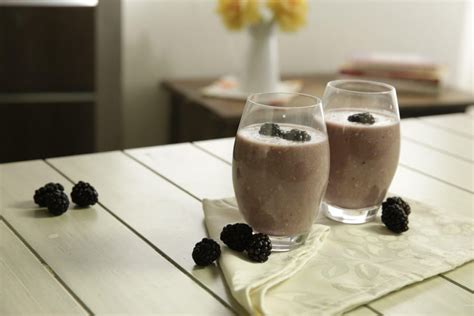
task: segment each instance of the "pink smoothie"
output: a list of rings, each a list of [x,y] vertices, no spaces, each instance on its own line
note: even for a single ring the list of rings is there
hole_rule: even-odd
[[[308,232],[317,215],[326,186],[329,173],[329,149],[327,137],[323,133],[306,127],[291,125],[280,125],[283,131],[295,128],[306,131],[311,137],[311,141],[301,142],[291,141],[276,137],[259,135],[260,124],[245,127],[238,131],[235,142],[233,160],[233,184],[239,208],[245,219],[256,231],[275,236],[291,236]]]
[[[324,200],[331,205],[348,209],[359,209],[379,205],[382,201],[394,176],[398,164],[400,148],[400,125],[396,117],[390,113],[369,112],[375,117],[375,123],[371,125],[347,121],[348,116],[356,113],[367,112],[367,110],[339,109],[326,112],[325,116],[330,146],[331,167],[327,191]]]

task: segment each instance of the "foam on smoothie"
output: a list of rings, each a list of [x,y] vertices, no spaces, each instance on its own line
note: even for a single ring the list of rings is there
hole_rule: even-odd
[[[328,139],[323,133],[308,127],[290,124],[279,124],[281,131],[287,132],[293,129],[297,129],[305,131],[312,137],[309,141],[301,142],[288,140],[280,137],[269,136],[260,134],[259,131],[262,124],[255,124],[246,127],[243,129],[239,130],[237,136],[244,137],[242,138],[250,139],[255,142],[266,144],[270,144],[274,146],[299,146],[317,143]]]

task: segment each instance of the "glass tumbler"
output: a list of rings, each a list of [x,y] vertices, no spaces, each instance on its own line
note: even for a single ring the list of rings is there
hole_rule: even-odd
[[[329,146],[321,103],[320,99],[309,95],[294,93],[261,93],[249,96],[246,103],[237,133],[234,146],[232,168],[234,189],[239,209],[245,220],[257,232],[268,234],[272,242],[273,251],[288,251],[303,243],[319,211],[321,202],[326,189],[329,172]]]
[[[387,192],[398,166],[400,147],[400,119],[397,98],[395,88],[383,83],[359,80],[338,80],[327,83],[323,98],[324,111],[330,147],[330,173],[328,186],[324,199],[323,208],[327,217],[340,222],[356,224],[368,222],[374,218]]]

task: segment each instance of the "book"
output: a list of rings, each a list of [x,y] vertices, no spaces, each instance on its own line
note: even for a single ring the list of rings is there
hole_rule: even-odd
[[[380,81],[393,85],[398,91],[430,94],[437,93],[441,84],[443,71],[443,67],[439,64],[431,60],[421,56],[416,55],[398,54],[368,53],[353,54],[350,59],[339,70],[340,74],[346,78],[351,78]]]

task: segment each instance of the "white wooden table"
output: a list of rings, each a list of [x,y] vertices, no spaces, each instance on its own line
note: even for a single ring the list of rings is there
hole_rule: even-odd
[[[174,313],[223,315],[243,312],[229,294],[221,273],[217,267],[196,268],[191,257],[192,247],[206,234],[200,200],[204,198],[232,197],[231,162],[233,139],[216,140],[67,157],[14,163],[0,165],[0,315],[15,314],[112,314],[116,313],[141,314],[169,314]],[[474,114],[469,113],[404,120],[402,124],[403,143],[400,164],[390,191],[474,218],[474,167]],[[470,262],[454,271],[434,277],[386,296],[348,313],[352,315],[474,315],[474,263]],[[90,181],[100,193],[100,204],[88,209],[71,209],[60,217],[49,217],[45,211],[37,209],[32,200],[34,190],[48,182],[61,182],[69,193],[72,185],[80,180]]]

